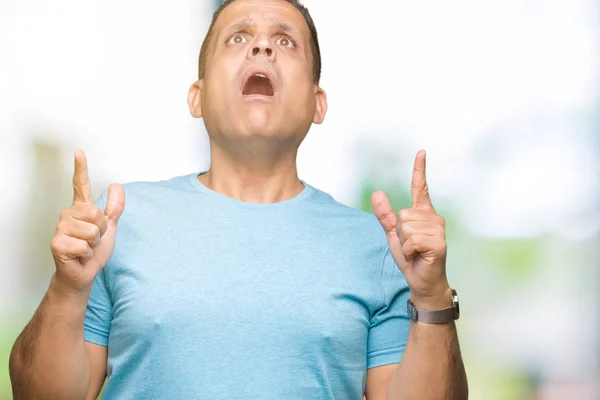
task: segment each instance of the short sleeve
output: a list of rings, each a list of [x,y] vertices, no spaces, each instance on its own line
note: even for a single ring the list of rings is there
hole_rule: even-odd
[[[406,346],[410,324],[407,314],[406,305],[410,295],[409,288],[403,275],[394,261],[388,246],[383,257],[381,274],[382,298],[381,306],[376,311],[371,318],[368,338],[367,369],[400,362]]]
[[[112,318],[112,301],[110,295],[106,273],[106,269],[104,267],[95,278],[88,302],[85,318],[84,327],[84,340],[102,346],[108,346],[108,340]],[[95,204],[103,210],[106,202],[106,191]]]

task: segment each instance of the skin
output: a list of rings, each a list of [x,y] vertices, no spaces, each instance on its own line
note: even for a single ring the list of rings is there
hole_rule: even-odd
[[[206,186],[220,193],[249,202],[265,203],[286,200],[298,194],[304,188],[297,176],[296,157],[299,145],[305,137],[312,123],[321,124],[327,112],[327,100],[324,90],[313,83],[310,33],[303,17],[291,4],[280,1],[238,0],[223,11],[215,25],[216,33],[209,49],[204,78],[191,85],[188,102],[192,116],[204,119],[211,146],[211,168],[200,179]],[[276,91],[274,98],[244,97],[241,90],[244,74],[252,67],[266,68],[273,74]],[[287,30],[281,29],[284,23]]]
[[[211,169],[198,178],[204,185],[224,195],[247,202],[270,203],[291,199],[304,188],[297,175],[296,158],[298,148],[313,123],[322,124],[327,111],[327,99],[324,90],[313,82],[309,30],[301,14],[289,3],[279,0],[238,0],[224,10],[217,22],[204,77],[191,85],[187,99],[192,116],[204,119],[211,146]],[[85,155],[78,150],[75,155],[73,205],[62,212],[51,247],[56,266],[48,291],[31,321],[15,342],[10,359],[10,371],[14,399],[45,398],[67,399],[96,398],[106,377],[107,348],[84,342],[83,327],[85,311],[94,278],[112,255],[119,218],[125,206],[125,192],[121,185],[110,185],[105,213],[93,204]],[[384,192],[374,192],[372,199],[375,213],[386,233],[393,257],[410,286],[412,299],[418,308],[435,310],[451,306],[451,300],[445,267],[446,251],[444,220],[434,210],[429,195],[425,170],[425,154],[422,150],[416,156],[412,185],[413,206],[396,214]],[[466,399],[469,395],[454,322],[432,325],[411,322],[407,346],[401,363],[368,369],[365,397],[370,400],[399,399]],[[273,77],[275,95],[270,98],[242,95],[243,77],[253,67],[266,68]]]

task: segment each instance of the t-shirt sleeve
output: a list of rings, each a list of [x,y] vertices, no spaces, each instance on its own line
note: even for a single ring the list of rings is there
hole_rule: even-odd
[[[380,279],[382,288],[382,299],[381,306],[376,310],[371,319],[368,338],[367,369],[400,362],[407,342],[410,323],[407,315],[406,306],[410,294],[406,280],[394,261],[387,245],[384,253]]]
[[[104,267],[95,278],[88,302],[84,324],[84,340],[102,346],[108,346],[108,340],[112,318],[112,301],[110,295],[108,284],[106,269]],[[106,202],[106,191],[95,204],[103,210]]]

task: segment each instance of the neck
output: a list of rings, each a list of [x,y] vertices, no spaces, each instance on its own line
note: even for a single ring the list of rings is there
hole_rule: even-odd
[[[305,188],[298,178],[296,162],[297,151],[290,153],[283,153],[276,157],[265,154],[255,154],[235,152],[226,151],[211,140],[211,165],[209,171],[198,178],[202,184],[212,190],[228,197],[251,203],[273,203],[288,200],[298,195]]]

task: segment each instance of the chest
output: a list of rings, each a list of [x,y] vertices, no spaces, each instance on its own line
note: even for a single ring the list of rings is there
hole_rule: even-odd
[[[297,358],[317,353],[343,354],[351,359],[362,361],[365,357],[370,315],[380,290],[376,278],[366,264],[373,262],[360,251],[339,241],[327,245],[319,235],[299,234],[292,238],[266,232],[230,232],[222,230],[193,236],[174,233],[160,238],[142,237],[119,249],[120,254],[111,269],[111,294],[113,302],[113,318],[110,335],[118,337],[121,343],[150,348],[160,346],[180,347],[180,351],[193,348],[198,356],[208,357],[212,354],[242,353],[245,359],[264,356]]]

